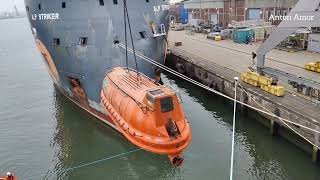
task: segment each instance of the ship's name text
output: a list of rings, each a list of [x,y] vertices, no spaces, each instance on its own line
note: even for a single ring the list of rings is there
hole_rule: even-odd
[[[154,11],[157,12],[163,10],[161,11],[168,10],[170,9],[170,6],[168,5],[161,5],[163,6],[157,5],[159,6],[154,6]]]
[[[44,13],[40,14],[32,14],[32,20],[58,20],[59,18],[59,13]]]

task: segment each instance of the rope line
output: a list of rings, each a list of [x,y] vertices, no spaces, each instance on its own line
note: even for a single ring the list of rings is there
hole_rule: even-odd
[[[139,71],[136,57],[136,53],[133,39],[132,31],[131,27],[130,18],[128,13],[127,2],[126,0],[123,0],[124,4],[125,11],[127,19],[127,21],[125,21],[125,25],[126,24],[128,20],[129,35],[130,34],[132,49],[133,49],[134,59],[136,69],[138,76],[138,80],[140,80],[139,75]],[[129,47],[127,47],[126,52],[128,48]]]
[[[233,98],[229,96],[215,90],[184,75],[172,69],[167,67],[162,64],[157,62],[150,58],[138,52],[135,54],[142,59],[168,72],[189,82],[202,88],[212,92],[227,99],[232,100],[233,100]],[[320,131],[305,126],[295,122],[289,120],[278,116],[273,113],[269,112],[263,110],[250,105],[245,103],[238,100],[237,99],[237,103],[238,103],[254,110],[259,112],[270,116],[281,120],[288,123],[293,124],[295,125],[311,131],[320,134]],[[122,44],[118,44],[119,47],[124,48]],[[129,52],[132,52],[132,49],[128,48]]]
[[[109,157],[101,159],[91,162],[76,166],[66,169],[65,171],[68,172],[68,171],[80,168],[88,166],[99,163],[104,161],[109,160],[122,156],[133,153],[137,151],[143,150],[140,147],[139,149],[135,149],[130,151],[119,154]]]
[[[131,154],[138,151],[142,150],[142,148],[138,148],[138,149],[131,150],[126,152],[115,155],[100,159],[90,162],[75,166],[68,168],[58,173],[69,173],[68,172],[70,171],[81,168],[92,165],[100,163],[105,161],[110,160],[126,155]],[[36,177],[40,177],[47,176],[46,179],[47,179],[53,175],[55,173],[57,173],[58,172],[52,172],[48,174],[43,174],[32,176],[23,179],[32,179]]]
[[[306,137],[304,136],[299,132],[292,127],[287,123],[284,120],[280,119],[281,122],[291,130],[302,138],[308,142],[312,145],[320,150],[320,147],[316,144],[312,142]],[[255,103],[267,111],[267,112],[272,113],[272,112],[261,104],[257,102],[254,98],[251,98]],[[239,83],[240,88],[246,93],[248,94],[248,93]],[[303,128],[308,129],[309,129],[311,128],[305,127]]]
[[[129,68],[128,57],[128,53],[127,49],[128,45],[127,40],[127,26],[126,11],[127,13],[126,8],[126,1],[124,1],[124,5],[123,9],[124,13],[123,11],[124,15],[124,20],[125,34],[125,39],[126,49],[125,53],[126,57],[126,63],[127,69]]]

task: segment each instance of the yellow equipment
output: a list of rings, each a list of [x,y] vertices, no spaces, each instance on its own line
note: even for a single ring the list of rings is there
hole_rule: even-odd
[[[214,40],[217,41],[221,41],[222,39],[222,37],[220,36],[215,36]]]
[[[281,97],[285,95],[285,89],[283,88],[285,87],[272,85],[273,79],[269,77],[259,75],[259,74],[253,71],[249,71],[241,74],[240,79],[241,77],[241,80],[247,83],[256,87],[260,87],[263,90],[267,92],[276,96]]]
[[[309,63],[305,65],[305,69],[311,71],[320,73],[320,61],[313,63]]]

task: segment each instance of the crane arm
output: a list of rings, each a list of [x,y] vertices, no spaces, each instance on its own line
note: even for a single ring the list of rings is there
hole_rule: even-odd
[[[269,52],[280,43],[289,36],[294,33],[300,28],[305,27],[309,28],[310,27],[320,27],[320,12],[319,10],[320,0],[300,0],[290,12],[287,16],[290,19],[283,20],[276,29],[272,32],[267,40],[258,48],[257,53],[257,69],[259,73],[262,73],[262,69],[264,68],[265,60],[265,55]]]

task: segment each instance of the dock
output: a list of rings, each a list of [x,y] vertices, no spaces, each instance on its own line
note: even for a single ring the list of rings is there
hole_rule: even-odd
[[[168,40],[169,42],[170,53],[166,61],[166,65],[194,79],[233,98],[234,85],[233,78],[248,70],[248,67],[253,66],[252,54],[259,47],[260,43],[246,44],[237,44],[230,40],[214,41],[206,38],[206,35],[196,33],[193,35],[186,34],[185,31],[170,31]],[[320,110],[319,99],[315,99],[298,92],[286,82],[280,82],[278,83],[286,88],[286,95],[283,97],[277,97],[258,88],[249,85],[243,82],[239,82],[244,89],[239,88],[240,96],[237,98],[242,102],[261,109],[260,105],[255,102],[258,102],[275,114],[296,123],[320,131]],[[320,54],[303,51],[293,52],[282,51],[274,49],[266,56],[266,65],[283,71],[310,79],[314,81],[320,81],[320,74],[304,70],[304,65],[309,62],[315,61],[320,59]],[[305,140],[296,135],[293,131],[287,128],[279,119],[262,114],[265,118],[266,122],[260,122],[269,127],[271,135],[279,135],[293,143],[308,153],[312,155],[313,162],[319,162],[320,158],[320,154],[318,148],[313,146]],[[289,126],[303,135],[310,141],[319,146],[319,134],[295,125]],[[182,46],[175,46],[175,42],[182,42]],[[240,108],[245,109],[245,107]]]

